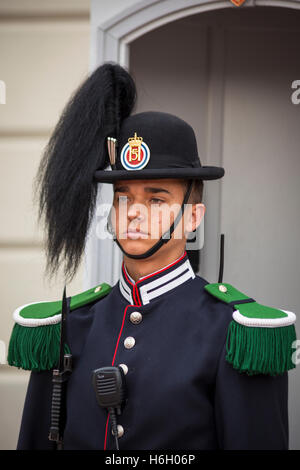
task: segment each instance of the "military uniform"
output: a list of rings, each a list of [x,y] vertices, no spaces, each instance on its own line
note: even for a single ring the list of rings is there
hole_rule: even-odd
[[[74,368],[67,385],[67,416],[64,437],[64,449],[116,449],[106,411],[98,406],[92,384],[92,371],[102,366],[123,364],[129,398],[118,421],[120,450],[159,449],[288,449],[288,378],[286,372],[276,377],[260,374],[252,376],[237,371],[225,360],[227,331],[234,309],[208,293],[204,288],[207,282],[194,273],[185,252],[180,258],[170,265],[133,283],[123,263],[120,279],[106,296],[71,311],[67,321],[68,343],[73,356]],[[18,449],[54,449],[54,444],[48,440],[52,388],[50,371],[32,372],[26,399],[18,445]]]
[[[104,283],[66,300],[65,291],[63,301],[36,303],[21,307],[14,313],[15,323],[9,346],[8,363],[32,371],[26,399],[18,445],[18,449],[40,449],[55,448],[54,442],[47,439],[51,420],[50,437],[61,447],[61,437],[56,430],[62,428],[65,449],[114,449],[116,443],[106,409],[99,407],[92,384],[93,370],[108,366],[124,371],[128,396],[122,413],[118,418],[119,445],[121,450],[208,449],[288,449],[287,371],[295,366],[291,359],[295,334],[295,314],[261,305],[229,284],[209,284],[194,272],[185,251],[181,257],[170,264],[133,282],[123,264],[119,281],[112,287]],[[134,259],[149,258],[172,238],[172,234],[181,219],[195,180],[214,180],[224,176],[224,168],[201,165],[194,131],[188,123],[170,114],[152,111],[130,115],[134,105],[136,91],[132,78],[121,66],[103,63],[89,78],[74,96],[58,124],[42,163],[41,212],[45,212],[48,231],[48,260],[57,268],[61,252],[66,256],[67,270],[78,265],[96,195],[97,182],[112,184],[121,180],[185,179],[188,183],[181,207],[168,230],[144,253],[127,253],[111,225],[107,225],[115,241],[126,257]],[[61,399],[60,377],[66,377],[70,368],[62,369],[62,357],[67,358],[70,352],[73,358],[73,370],[67,382],[65,402],[65,426],[57,426]]]

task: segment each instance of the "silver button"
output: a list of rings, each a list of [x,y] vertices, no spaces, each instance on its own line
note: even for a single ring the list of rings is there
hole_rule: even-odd
[[[135,311],[130,314],[130,321],[134,324],[139,324],[142,320],[142,314],[139,312]]]
[[[124,345],[126,349],[130,349],[134,347],[135,343],[135,339],[132,337],[127,337],[124,341]]]
[[[118,424],[117,426],[118,438],[122,437],[124,434],[124,429],[122,425]],[[114,435],[113,430],[112,431],[112,435]]]
[[[119,364],[119,368],[120,367],[123,369],[125,376],[128,372],[128,366],[125,364]]]
[[[224,293],[228,292],[227,291],[227,290],[226,286],[222,285],[219,286],[219,291],[223,292]]]

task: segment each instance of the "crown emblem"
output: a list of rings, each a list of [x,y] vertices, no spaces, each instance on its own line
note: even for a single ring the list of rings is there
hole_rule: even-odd
[[[231,1],[234,5],[238,7],[242,5],[245,1],[246,0],[231,0]]]
[[[130,150],[129,161],[136,160],[140,161],[141,159],[141,148],[143,140],[143,138],[142,137],[138,137],[136,132],[135,132],[133,137],[128,138],[128,141]]]
[[[144,142],[142,137],[138,136],[136,132],[134,132],[134,136],[128,138],[128,143],[124,145],[123,150],[122,148],[120,159],[123,167],[128,170],[139,170],[143,168],[148,164],[150,157],[150,152],[149,148],[145,142]]]

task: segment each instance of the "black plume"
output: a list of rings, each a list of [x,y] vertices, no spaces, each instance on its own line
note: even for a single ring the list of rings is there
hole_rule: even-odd
[[[46,248],[47,262],[46,271],[51,278],[58,270],[63,261],[64,273],[67,282],[73,278],[80,263],[81,257],[84,250],[87,232],[94,212],[97,193],[97,183],[93,181],[93,176],[96,169],[105,169],[109,164],[106,140],[108,136],[117,138],[122,120],[131,114],[136,100],[136,89],[134,81],[127,71],[116,63],[105,63],[96,69],[79,87],[73,94],[63,111],[43,154],[34,183],[34,194],[38,201],[38,221],[43,217],[46,231]]]

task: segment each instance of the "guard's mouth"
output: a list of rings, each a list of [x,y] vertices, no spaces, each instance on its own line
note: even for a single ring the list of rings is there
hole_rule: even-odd
[[[134,239],[142,238],[143,239],[148,238],[148,234],[146,232],[129,229],[122,234],[127,238]]]

